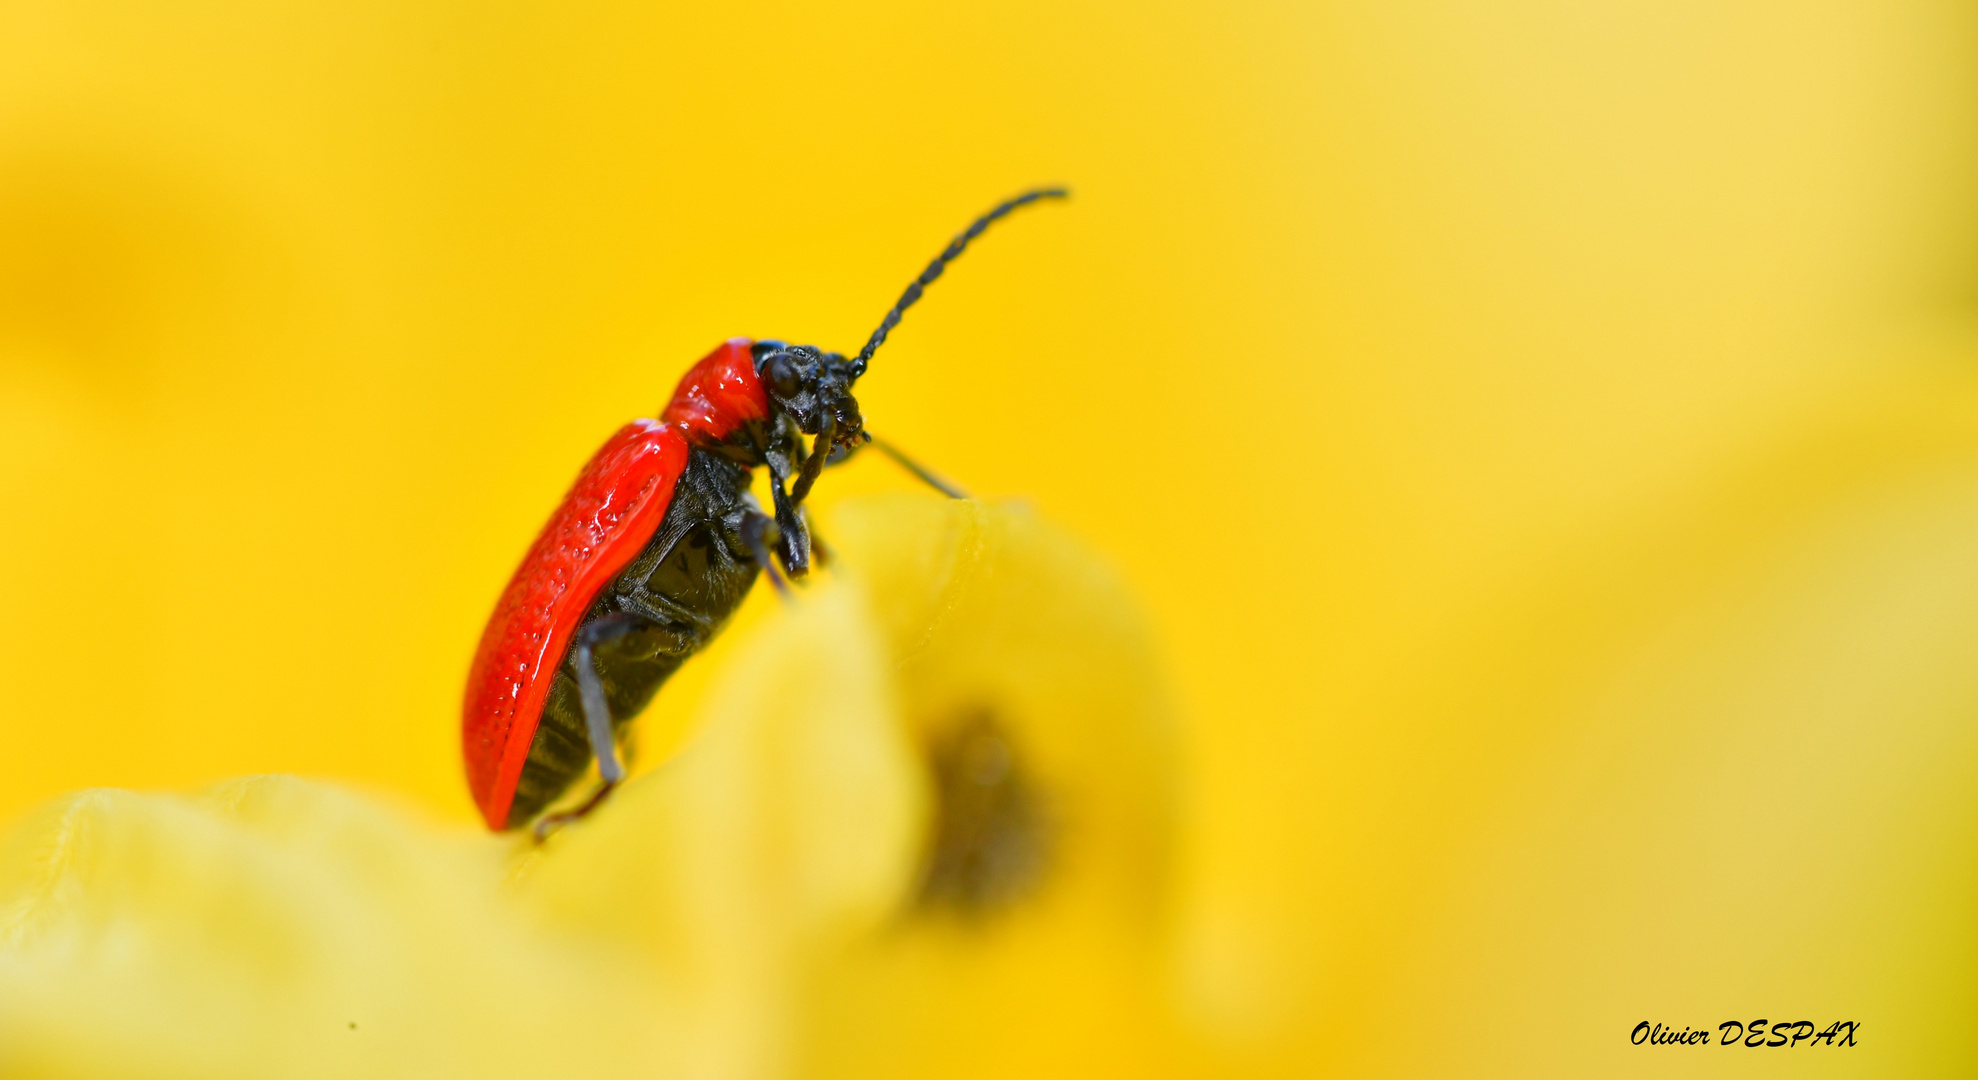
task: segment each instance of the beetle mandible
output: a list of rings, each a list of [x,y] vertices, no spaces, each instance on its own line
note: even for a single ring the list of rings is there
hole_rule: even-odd
[[[463,749],[470,790],[489,828],[501,831],[527,824],[567,791],[596,759],[601,779],[597,790],[572,811],[542,817],[536,837],[595,808],[625,776],[617,751],[619,733],[681,664],[711,641],[748,593],[760,569],[787,596],[784,577],[801,578],[809,571],[814,546],[802,507],[822,469],[870,442],[948,496],[960,494],[868,432],[851,388],[902,316],[968,244],[1004,215],[1038,200],[1067,197],[1063,188],[1043,188],[1017,195],[980,217],[954,239],[906,289],[856,357],[772,340],[730,339],[688,370],[657,420],[636,419],[615,433],[588,462],[513,574],[483,632],[469,674],[463,709]],[[767,467],[774,506],[765,514],[749,492],[756,467]]]

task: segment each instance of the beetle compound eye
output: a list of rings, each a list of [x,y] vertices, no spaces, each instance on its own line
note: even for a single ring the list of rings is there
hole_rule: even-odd
[[[794,397],[802,388],[801,377],[796,365],[788,353],[779,352],[773,355],[766,361],[761,373],[762,377],[779,397]]]

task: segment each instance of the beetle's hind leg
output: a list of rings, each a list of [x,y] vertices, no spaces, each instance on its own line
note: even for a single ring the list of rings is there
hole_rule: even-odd
[[[585,719],[587,736],[598,766],[601,781],[597,789],[583,803],[569,811],[547,815],[533,829],[539,843],[557,828],[590,814],[624,778],[624,769],[618,758],[609,705],[594,662],[593,651],[596,646],[619,638],[638,629],[645,620],[635,615],[617,614],[597,619],[581,627],[574,636],[571,647],[571,662]]]

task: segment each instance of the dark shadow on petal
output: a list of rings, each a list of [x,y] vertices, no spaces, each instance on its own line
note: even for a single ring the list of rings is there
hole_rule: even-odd
[[[1044,795],[1028,774],[1021,752],[990,710],[976,708],[958,722],[940,726],[925,750],[936,800],[929,845],[914,907],[925,912],[944,910],[972,917],[989,915],[1007,908],[1034,893],[1046,876],[1053,851],[1053,827]]]

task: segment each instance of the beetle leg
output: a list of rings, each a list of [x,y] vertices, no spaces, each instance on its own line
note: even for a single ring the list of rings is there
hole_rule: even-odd
[[[580,628],[572,640],[571,660],[585,717],[587,734],[598,765],[601,783],[591,796],[571,811],[546,816],[536,825],[535,834],[538,843],[562,825],[581,818],[596,808],[624,777],[624,770],[618,759],[609,706],[594,663],[593,650],[597,645],[616,639],[638,628],[641,621],[637,616],[618,614],[597,619]]]
[[[780,533],[779,553],[791,578],[802,578],[808,573],[810,554],[809,534],[798,511],[798,504],[785,490],[787,477],[776,461],[771,460],[768,465],[774,502],[775,521]]]
[[[758,510],[750,509],[743,513],[740,529],[742,539],[777,591],[786,601],[792,598],[789,587],[780,573],[766,543],[766,534],[771,530],[778,529],[777,522]]]
[[[827,464],[832,451],[836,432],[835,416],[826,415],[820,431],[816,437],[809,456],[796,479],[790,494],[792,503],[800,505],[804,501],[825,464]]]
[[[965,493],[919,464],[888,441],[875,437],[869,437],[871,442],[883,453],[925,483],[951,498],[964,499],[968,497]]]
[[[811,521],[811,516],[807,507],[800,508],[800,516],[805,526],[810,543],[811,552],[818,566],[828,566],[835,556],[830,548],[816,531]]]

